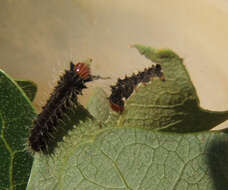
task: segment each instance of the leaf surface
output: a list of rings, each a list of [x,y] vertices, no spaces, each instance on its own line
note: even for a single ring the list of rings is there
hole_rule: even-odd
[[[151,190],[155,189],[162,190],[176,190],[203,189],[207,190],[222,189],[228,185],[228,168],[225,163],[228,161],[227,134],[213,132],[209,132],[194,134],[178,134],[159,132],[149,132],[145,130],[129,128],[121,129],[106,129],[94,138],[87,138],[78,140],[78,135],[75,136],[71,134],[71,142],[78,142],[73,145],[65,144],[53,158],[42,155],[36,155],[36,157],[28,190],[33,189],[45,189],[56,190],[60,189],[99,190],[115,190],[113,189],[123,190],[127,189],[134,190]]]
[[[99,88],[94,88],[91,96],[88,103],[87,108],[90,113],[98,120],[104,122],[108,119],[110,111],[110,106],[107,99],[107,96],[103,89]]]

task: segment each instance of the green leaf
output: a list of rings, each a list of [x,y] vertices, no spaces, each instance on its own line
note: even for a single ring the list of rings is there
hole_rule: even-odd
[[[33,101],[37,92],[37,86],[34,82],[30,81],[20,80],[16,80],[17,83],[22,89],[30,100],[31,101]]]
[[[92,94],[89,100],[87,107],[88,110],[94,117],[95,118],[100,121],[105,122],[108,118],[110,110],[110,106],[107,99],[107,96],[104,90],[100,88],[94,88],[92,92]]]
[[[152,61],[161,64],[165,78],[165,82],[158,79],[154,79],[149,83],[139,85],[131,96],[127,99],[124,113],[121,115],[119,125],[120,127],[124,126],[125,127],[131,126],[152,129],[161,129],[166,131],[185,132],[194,132],[208,130],[223,122],[228,119],[228,111],[220,112],[216,112],[203,109],[199,106],[199,100],[195,88],[183,63],[183,59],[179,58],[173,51],[166,49],[154,49],[150,47],[146,47],[141,45],[134,45],[140,53]]]
[[[69,190],[73,189],[86,190],[123,190],[127,189],[132,190],[140,189],[157,190],[184,190],[203,189],[207,190],[224,189],[228,184],[228,168],[226,164],[228,160],[228,152],[227,145],[228,135],[221,132],[210,132],[190,134],[179,134],[156,132],[149,132],[145,130],[125,128],[125,129],[116,128],[111,129],[109,128],[90,138],[80,138],[79,135],[70,134],[71,138],[65,144],[61,144],[58,151],[54,157],[49,157],[41,154],[37,154],[33,167],[30,182],[27,190],[39,190],[43,189],[56,190],[65,189]],[[80,128],[93,128],[92,124],[87,123]]]
[[[120,115],[112,111],[106,94],[104,90],[100,88],[94,88],[91,96],[88,103],[87,108],[90,113],[100,124],[100,125],[104,124],[106,124],[102,126],[105,127],[115,126]]]
[[[22,190],[26,188],[27,183],[32,163],[32,159],[31,155],[27,151],[25,147],[29,131],[30,126],[32,125],[32,121],[35,115],[35,111],[33,107],[30,102],[21,89],[10,77],[1,70],[0,71],[0,164],[0,189],[7,189],[11,190],[15,189]]]

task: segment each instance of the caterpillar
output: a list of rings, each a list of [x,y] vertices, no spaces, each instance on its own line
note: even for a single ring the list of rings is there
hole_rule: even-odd
[[[117,112],[122,113],[124,109],[124,102],[123,98],[127,99],[133,92],[135,88],[139,83],[144,82],[144,83],[149,82],[152,78],[156,76],[160,78],[162,81],[166,81],[165,80],[164,74],[161,71],[161,65],[159,64],[154,65],[156,66],[152,65],[150,68],[144,69],[144,71],[137,74],[133,74],[131,77],[127,77],[127,76],[123,79],[118,79],[118,80],[116,84],[117,85],[111,86],[111,94],[108,99],[109,99],[109,102],[112,109]]]
[[[33,128],[31,132],[30,136],[28,140],[29,141],[29,145],[33,151],[38,152],[42,151],[43,152],[48,152],[48,148],[50,143],[54,141],[53,133],[57,130],[57,126],[62,119],[67,115],[69,110],[77,104],[77,95],[82,94],[82,89],[87,88],[85,85],[86,82],[92,81],[93,77],[90,72],[89,65],[82,62],[77,63],[76,65],[70,62],[70,69],[65,71],[65,72],[60,78],[53,92],[47,102],[42,111],[33,122]]]

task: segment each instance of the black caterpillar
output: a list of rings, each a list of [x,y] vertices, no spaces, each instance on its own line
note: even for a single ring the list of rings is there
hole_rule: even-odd
[[[161,68],[160,64],[156,64],[156,66],[152,65],[150,68],[146,69],[142,72],[137,73],[139,74],[134,74],[130,77],[126,77],[123,79],[118,79],[118,80],[116,84],[117,85],[111,86],[111,94],[109,98],[110,105],[113,110],[117,112],[122,113],[124,109],[124,102],[123,98],[127,99],[133,92],[135,88],[139,83],[143,82],[145,83],[150,81],[151,79],[152,78],[156,76],[160,78],[163,81],[165,81],[165,78],[162,72],[161,73]]]
[[[46,104],[43,108],[43,111],[39,114],[34,122],[34,127],[31,131],[31,134],[29,138],[29,145],[33,151],[37,152],[41,151],[46,152],[48,151],[48,146],[53,140],[53,133],[56,131],[58,123],[65,117],[67,113],[77,102],[77,95],[82,94],[82,89],[86,88],[85,83],[93,80],[92,78],[88,64],[83,63],[79,63],[75,65],[71,62],[70,65],[70,70],[66,70],[64,75],[60,77],[60,79],[58,83]]]

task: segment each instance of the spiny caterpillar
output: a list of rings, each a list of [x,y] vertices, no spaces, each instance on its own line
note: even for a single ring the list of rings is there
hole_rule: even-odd
[[[163,73],[161,72],[161,68],[160,64],[156,64],[156,66],[152,65],[150,68],[146,69],[142,72],[137,73],[139,74],[134,74],[130,77],[126,77],[123,79],[118,79],[118,80],[116,84],[117,85],[111,86],[111,94],[109,98],[110,105],[113,110],[117,112],[122,113],[124,109],[124,102],[123,98],[127,99],[133,92],[135,88],[139,83],[144,82],[144,83],[149,82],[152,78],[157,76],[158,77],[163,81],[165,81],[165,79]]]
[[[75,65],[71,61],[70,66],[70,70],[66,70],[64,74],[60,78],[57,85],[54,90],[46,104],[43,108],[42,112],[38,115],[33,124],[34,128],[31,130],[31,134],[29,138],[29,145],[33,151],[38,152],[42,151],[43,152],[48,152],[48,147],[50,143],[54,141],[53,133],[57,130],[57,126],[62,119],[67,115],[69,110],[77,104],[77,95],[82,94],[82,89],[86,88],[85,83],[93,80],[93,76],[91,75],[89,65],[81,62]]]

